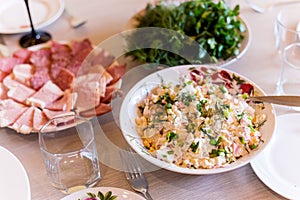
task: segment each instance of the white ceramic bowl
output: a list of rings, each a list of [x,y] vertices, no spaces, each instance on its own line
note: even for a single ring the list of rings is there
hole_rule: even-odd
[[[150,90],[163,82],[170,83],[168,82],[178,83],[182,74],[188,74],[191,67],[202,67],[209,68],[206,66],[184,65],[186,66],[170,67],[153,73],[141,80],[130,89],[121,106],[120,113],[120,125],[123,135],[130,146],[141,156],[148,161],[157,166],[168,170],[180,173],[187,174],[203,175],[204,174],[212,174],[230,171],[246,165],[268,145],[276,126],[275,110],[271,104],[265,104],[265,108],[261,112],[267,115],[267,122],[261,127],[260,131],[262,134],[262,139],[264,142],[256,149],[249,154],[238,159],[237,161],[222,168],[206,169],[197,169],[183,168],[160,160],[151,156],[143,145],[142,141],[136,130],[135,120],[137,117],[137,109],[136,105],[143,99],[144,99]],[[217,69],[227,71],[230,75],[234,74],[253,86],[255,95],[266,95],[256,84],[244,77],[238,74],[228,70],[221,68]]]

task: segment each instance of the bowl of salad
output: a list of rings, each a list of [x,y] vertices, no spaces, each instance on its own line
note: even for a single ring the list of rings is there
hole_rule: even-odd
[[[268,145],[276,126],[275,111],[272,104],[265,104],[261,102],[253,102],[247,99],[251,96],[266,95],[255,83],[245,77],[229,70],[205,65],[183,65],[164,69],[153,73],[141,80],[132,87],[124,98],[120,111],[120,125],[123,135],[130,146],[142,157],[156,166],[176,172],[187,174],[212,174],[224,172],[236,169],[247,164]]]
[[[145,8],[134,15],[128,22],[126,26],[126,56],[142,63],[157,63],[169,66],[174,66],[190,64],[213,64],[224,67],[236,61],[245,54],[251,42],[251,36],[249,26],[246,21],[240,14],[240,8],[238,4],[232,8],[227,6],[223,1],[203,0],[183,1],[178,0],[174,1],[159,1],[155,3],[149,3]]]

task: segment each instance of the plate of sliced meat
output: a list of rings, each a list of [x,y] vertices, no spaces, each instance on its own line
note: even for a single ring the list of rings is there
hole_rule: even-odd
[[[53,117],[67,112],[74,111],[85,117],[91,117],[101,115],[111,111],[111,97],[114,90],[120,86],[121,78],[124,74],[126,70],[126,65],[121,65],[115,60],[114,56],[105,50],[92,45],[89,39],[84,39],[80,41],[74,40],[67,42],[58,42],[54,41],[13,52],[12,56],[0,59],[0,127],[6,127],[11,128],[20,133],[27,134],[38,131],[42,126],[46,122]]]

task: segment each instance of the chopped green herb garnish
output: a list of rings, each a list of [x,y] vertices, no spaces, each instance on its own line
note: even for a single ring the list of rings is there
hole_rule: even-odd
[[[199,141],[196,143],[192,142],[190,146],[190,147],[194,153],[195,152],[196,152],[199,146]]]
[[[167,141],[170,142],[173,140],[178,138],[178,134],[175,133],[170,131],[169,133],[168,131],[166,138],[167,136]]]

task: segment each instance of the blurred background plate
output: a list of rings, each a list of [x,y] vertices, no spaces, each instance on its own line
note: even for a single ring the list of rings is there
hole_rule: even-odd
[[[16,156],[6,149],[4,147],[0,146],[0,164],[1,162],[0,169],[0,199],[16,199],[31,200],[30,186],[28,177],[26,172],[23,166]]]
[[[0,0],[0,33],[6,34],[10,34],[26,32],[32,31],[31,30],[30,24],[24,0]],[[31,11],[32,19],[35,29],[39,29],[49,25],[60,17],[64,10],[64,0],[31,0],[28,2]]]

